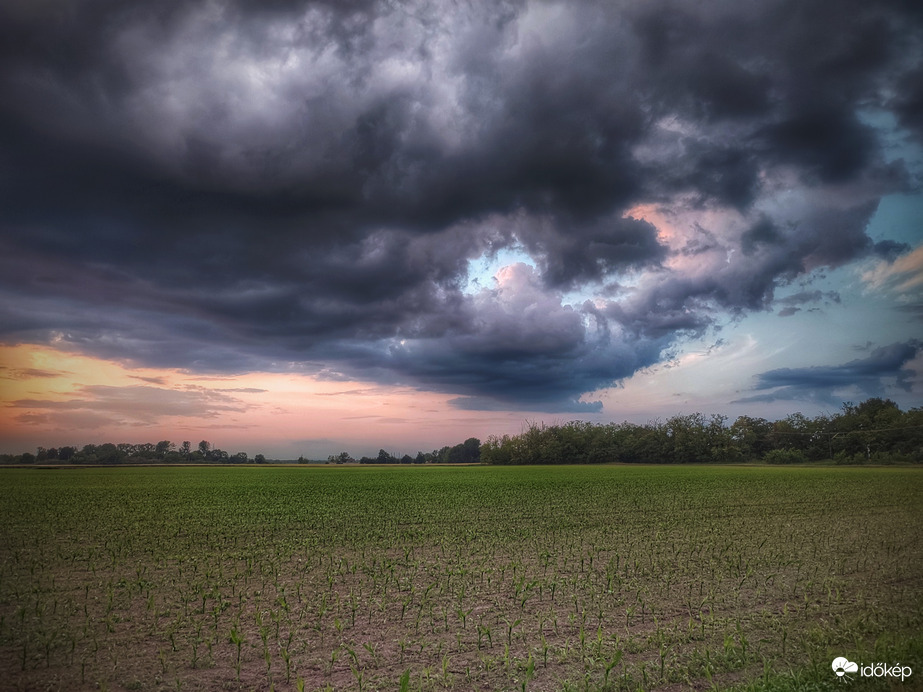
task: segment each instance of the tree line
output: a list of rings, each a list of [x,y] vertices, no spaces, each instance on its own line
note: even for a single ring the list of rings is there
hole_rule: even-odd
[[[398,457],[380,448],[377,457],[362,456],[358,460],[354,458],[346,451],[328,457],[327,462],[338,464],[350,463],[369,464],[421,464],[470,463],[479,463],[481,444],[479,439],[473,437],[453,446],[445,446],[440,449],[429,452],[418,451],[415,457],[408,454]],[[300,457],[298,463],[312,463],[302,457]]]
[[[82,446],[38,447],[35,454],[28,452],[18,455],[0,453],[0,464],[66,463],[80,465],[135,463],[220,463],[224,464],[247,463],[268,463],[264,454],[257,454],[251,458],[245,451],[231,454],[214,446],[204,439],[195,447],[187,440],[178,446],[167,440],[156,443],[144,443],[140,444],[120,443],[89,444]],[[467,463],[478,463],[480,456],[480,439],[470,438],[461,443],[428,452],[419,451],[414,457],[407,454],[398,457],[381,449],[376,457],[363,456],[357,460],[346,451],[328,457],[327,463],[396,464]],[[318,463],[300,456],[298,463]]]
[[[783,464],[828,460],[843,464],[912,462],[923,463],[923,407],[902,411],[891,399],[871,398],[859,404],[845,403],[838,413],[810,418],[798,412],[776,421],[742,415],[729,425],[727,416],[694,414],[675,416],[664,421],[653,421],[643,425],[629,423],[595,424],[579,421],[556,425],[530,423],[520,435],[491,436],[480,446],[481,463],[500,465],[582,463],[718,463],[757,462]]]
[[[252,459],[245,451],[231,454],[214,446],[204,439],[194,449],[189,441],[184,441],[178,446],[167,440],[156,443],[143,443],[139,444],[119,443],[88,444],[83,446],[38,447],[36,454],[27,452],[20,455],[4,454],[0,455],[0,463],[20,463],[24,464],[41,463],[102,464],[137,463],[267,463],[264,454],[256,454]]]
[[[381,448],[376,457],[361,456],[358,460],[345,451],[327,458],[327,463],[398,464],[484,463],[494,465],[611,463],[724,463],[755,462],[786,464],[828,460],[841,464],[878,463],[923,463],[923,407],[903,411],[890,399],[872,398],[858,404],[846,402],[838,413],[810,418],[798,412],[776,421],[742,415],[729,425],[727,416],[695,413],[641,424],[624,423],[596,424],[578,420],[555,425],[529,423],[520,435],[490,436],[483,444],[474,436],[456,445],[399,457]],[[0,454],[0,463],[15,464],[52,463],[89,464],[152,463],[267,463],[263,453],[251,457],[245,452],[230,454],[203,440],[194,448],[188,440],[178,446],[166,440],[153,444],[89,444],[84,446],[38,447],[36,454]],[[300,456],[299,463],[316,463]]]

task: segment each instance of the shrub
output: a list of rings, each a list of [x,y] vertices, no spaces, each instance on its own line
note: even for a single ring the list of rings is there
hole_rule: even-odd
[[[766,453],[763,458],[763,463],[774,464],[795,464],[807,462],[807,458],[802,451],[793,449],[775,449]]]

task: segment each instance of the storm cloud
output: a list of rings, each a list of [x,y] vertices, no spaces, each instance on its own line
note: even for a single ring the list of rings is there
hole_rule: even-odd
[[[765,372],[758,376],[755,390],[765,392],[738,400],[742,402],[786,400],[803,400],[836,403],[842,400],[841,395],[845,392],[853,391],[867,397],[887,395],[889,388],[909,391],[915,372],[909,365],[923,349],[923,342],[913,340],[874,349],[868,357],[854,360],[838,365],[778,369]]]
[[[894,262],[908,246],[870,238],[866,229],[883,195],[918,189],[914,171],[887,151],[886,138],[897,135],[922,143],[920,97],[923,15],[903,2],[765,0],[757,3],[505,2],[484,7],[437,2],[283,1],[37,3],[15,0],[0,6],[0,293],[0,339],[5,343],[52,343],[132,364],[215,372],[298,369],[401,382],[454,394],[457,407],[579,411],[599,408],[583,397],[656,362],[675,344],[745,312],[792,308],[826,297],[807,289],[779,302],[778,290],[817,271],[876,256]],[[472,262],[514,250],[531,261],[502,269],[492,285],[470,288]]]

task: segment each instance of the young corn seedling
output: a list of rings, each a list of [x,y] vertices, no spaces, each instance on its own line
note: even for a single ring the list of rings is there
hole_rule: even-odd
[[[241,658],[241,649],[244,638],[235,625],[233,625],[230,634],[230,642],[235,645],[236,649],[235,666],[236,676],[238,681],[240,680]]]
[[[361,668],[357,654],[352,648],[346,646],[345,648],[352,660],[350,665],[350,669],[358,685],[359,692],[362,692],[364,680],[364,674]]]

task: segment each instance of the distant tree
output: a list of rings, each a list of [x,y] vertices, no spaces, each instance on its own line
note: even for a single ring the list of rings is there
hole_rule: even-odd
[[[260,464],[266,463],[266,459],[264,455],[260,453],[257,453],[254,458],[254,462]]]
[[[233,456],[230,460],[235,463],[247,463],[249,460],[248,454],[245,452],[239,452]]]
[[[480,439],[472,437],[465,440],[462,444],[464,451],[464,463],[479,463],[480,459]]]
[[[163,460],[168,463],[179,463],[185,460],[185,457],[179,453],[175,448],[166,453]]]
[[[210,452],[212,448],[211,443],[205,440],[201,440],[198,445],[198,450],[202,453],[205,458],[208,458]]]
[[[397,462],[397,460],[394,456],[387,452],[383,449],[380,449],[375,463],[384,464],[392,464]]]
[[[513,446],[512,439],[508,434],[501,437],[494,435],[490,435],[487,440],[482,444],[480,452],[480,458],[483,463],[495,465],[508,465],[512,463],[512,454]]]
[[[157,457],[162,458],[169,452],[175,448],[175,446],[170,440],[164,440],[157,443],[155,449],[155,453]]]
[[[28,452],[24,452],[20,458],[20,462],[24,464],[33,464],[36,460],[36,456]]]
[[[122,455],[115,444],[111,443],[105,443],[98,446],[96,450],[97,459],[99,463],[110,464],[119,463],[122,459]]]
[[[156,452],[156,446],[151,443],[143,443],[134,446],[133,456],[137,456],[143,458],[151,458],[155,456]]]

